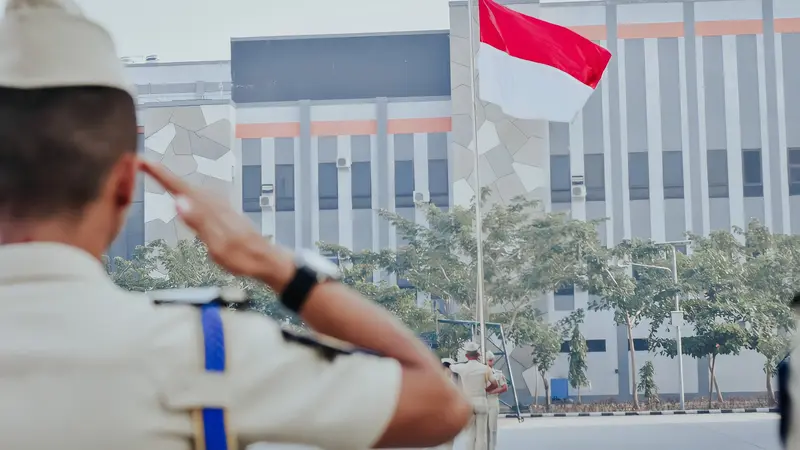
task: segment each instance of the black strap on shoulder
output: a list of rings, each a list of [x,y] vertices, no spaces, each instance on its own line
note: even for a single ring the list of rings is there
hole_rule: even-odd
[[[324,342],[321,338],[306,334],[296,333],[283,328],[282,334],[285,341],[294,343],[314,349],[324,358],[329,361],[334,360],[337,356],[354,354],[358,353],[363,354],[367,354],[380,357],[381,355],[376,352],[370,350],[354,347],[348,348],[329,342]]]

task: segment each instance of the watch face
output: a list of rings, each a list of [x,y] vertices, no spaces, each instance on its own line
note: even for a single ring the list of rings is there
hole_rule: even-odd
[[[338,266],[320,254],[309,251],[298,254],[299,257],[298,266],[303,266],[317,273],[319,280],[322,281],[341,278]]]

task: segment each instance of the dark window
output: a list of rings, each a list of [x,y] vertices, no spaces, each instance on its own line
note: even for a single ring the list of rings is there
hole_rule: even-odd
[[[560,348],[560,353],[568,353],[570,352],[570,348],[569,341],[563,341]]]
[[[261,212],[260,199],[262,187],[261,166],[242,166],[242,191],[243,211],[248,212]]]
[[[449,206],[449,189],[448,166],[448,161],[444,159],[428,160],[428,170],[430,199],[433,204],[441,208]]]
[[[559,288],[553,293],[556,295],[567,295],[571,296],[574,295],[574,285],[572,284],[567,284],[569,285],[565,285],[559,286]]]
[[[606,352],[606,340],[586,340],[587,348],[587,352]]]
[[[708,185],[709,194],[709,198],[728,198],[729,194],[728,188],[728,171],[727,150],[721,150],[707,150],[707,157]]]
[[[552,155],[550,158],[550,170],[551,200],[552,203],[571,203],[571,183],[570,160],[568,155]]]
[[[295,207],[295,195],[294,164],[280,164],[275,166],[276,177],[275,192],[275,203],[276,211],[294,211]]]
[[[605,195],[604,160],[604,154],[586,154],[584,157],[584,167],[586,194],[586,201],[605,201]]]
[[[398,277],[397,284],[398,287],[402,289],[413,289],[414,287],[407,279]]]
[[[395,208],[403,208],[414,207],[414,200],[413,196],[414,188],[414,170],[413,161],[395,161]]]
[[[644,200],[649,199],[649,177],[648,154],[645,152],[633,152],[628,154],[629,189],[630,200]]]
[[[318,170],[319,210],[332,210],[338,208],[338,170],[335,163],[320,163]]]
[[[796,195],[800,195],[800,148],[789,148],[788,153],[789,186],[790,195],[794,196]]]
[[[649,343],[648,339],[647,339],[635,338],[637,339],[633,339],[634,352],[635,351],[649,351]],[[628,350],[629,352],[630,350],[630,341],[629,341],[627,346]]]
[[[683,160],[681,151],[664,151],[662,154],[664,194],[664,199],[679,199],[684,198]]]
[[[236,40],[231,43],[231,72],[233,79],[233,100],[239,104],[243,103],[335,99],[373,99],[377,97],[421,97],[450,95],[450,39],[448,31],[430,33],[402,33],[387,35],[249,40]]]
[[[678,253],[683,253],[681,254],[687,255],[687,246],[686,244],[682,244],[680,245],[676,245],[674,246]]]
[[[353,209],[372,209],[371,188],[371,167],[370,162],[355,162],[351,164],[352,188],[352,205]]]
[[[742,150],[743,190],[744,197],[763,197],[763,182],[762,165],[761,150]]]

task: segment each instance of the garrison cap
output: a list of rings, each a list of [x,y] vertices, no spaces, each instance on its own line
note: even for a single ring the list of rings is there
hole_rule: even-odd
[[[467,352],[478,352],[480,349],[480,345],[474,342],[467,342],[464,346],[464,350]]]
[[[4,16],[0,20],[0,87],[23,89],[94,86],[120,89],[135,97],[132,87],[126,80],[124,66],[117,54],[113,40],[107,30],[86,17],[74,0],[7,0]]]
[[[493,352],[489,351],[487,351],[485,355],[485,360],[488,361],[493,361],[495,360],[495,356]]]

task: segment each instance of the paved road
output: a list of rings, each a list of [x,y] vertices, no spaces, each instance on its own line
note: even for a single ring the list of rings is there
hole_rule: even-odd
[[[735,450],[780,450],[777,434],[777,416],[773,414],[727,414],[719,415],[565,418],[547,418],[527,419],[522,424],[513,419],[504,419],[501,423],[498,450],[643,450],[712,450],[716,449]],[[272,445],[257,445],[250,450],[307,450],[303,448]],[[463,443],[457,441],[456,450],[464,449]]]

